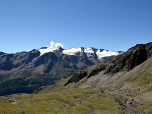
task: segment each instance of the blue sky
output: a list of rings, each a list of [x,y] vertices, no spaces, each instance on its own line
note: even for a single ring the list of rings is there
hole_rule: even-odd
[[[33,49],[39,49],[40,47],[49,46],[51,41],[53,41],[56,43],[62,43],[66,49],[73,47],[93,47],[103,49],[107,49],[111,51],[127,51],[131,47],[137,44],[143,44],[152,41],[152,0],[0,0],[0,51],[8,53],[12,53],[24,51],[29,51]]]

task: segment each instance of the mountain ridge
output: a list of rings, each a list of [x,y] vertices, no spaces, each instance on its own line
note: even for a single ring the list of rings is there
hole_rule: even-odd
[[[52,84],[61,79],[70,76],[75,73],[91,65],[98,63],[102,61],[103,62],[111,60],[122,54],[103,57],[100,61],[97,57],[97,55],[91,52],[92,55],[88,57],[86,53],[85,53],[82,48],[82,51],[78,49],[77,53],[70,55],[62,53],[64,49],[60,47],[57,48],[50,49],[53,51],[46,52],[41,55],[41,53],[38,48],[38,50],[34,49],[28,52],[20,52],[13,54],[9,54],[1,53],[0,58],[0,95],[4,95],[9,94],[26,92],[28,93],[41,86]],[[44,47],[40,50],[44,50],[48,48],[48,47],[44,48]],[[18,87],[21,86],[20,88]]]
[[[48,52],[52,52],[56,50],[60,50],[60,52],[62,52],[64,54],[70,55],[74,55],[84,53],[89,57],[90,57],[90,56],[95,54],[97,57],[98,55],[98,59],[101,59],[103,57],[115,55],[116,56],[124,52],[120,51],[114,52],[112,52],[108,50],[102,49],[97,49],[93,47],[87,48],[82,47],[78,48],[74,48],[64,49],[62,47],[58,46],[57,48],[47,47],[43,48],[45,47],[39,49],[39,50],[41,53],[42,56],[43,54]]]

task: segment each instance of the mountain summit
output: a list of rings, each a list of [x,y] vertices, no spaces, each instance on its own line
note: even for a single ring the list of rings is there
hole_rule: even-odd
[[[54,52],[55,50],[59,50],[63,53],[61,54],[73,55],[77,55],[83,53],[84,53],[88,56],[86,57],[90,57],[94,55],[95,55],[99,58],[97,59],[101,59],[102,57],[113,56],[117,56],[121,54],[123,52],[120,51],[116,52],[112,52],[108,50],[102,49],[97,49],[92,47],[88,48],[81,47],[79,48],[71,48],[66,50],[59,46],[60,47],[54,48],[48,47],[39,49],[39,50],[41,54],[42,55],[49,52]]]

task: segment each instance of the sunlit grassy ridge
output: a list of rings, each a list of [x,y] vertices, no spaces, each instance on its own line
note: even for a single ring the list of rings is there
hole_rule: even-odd
[[[46,93],[32,94],[16,94],[5,97],[5,96],[0,97],[0,113],[3,114],[21,114],[19,113],[28,114],[74,114],[78,114],[83,113],[87,114],[88,113],[92,114],[111,113],[115,113],[115,114],[119,113],[119,106],[115,101],[113,97],[109,97],[102,94],[102,92],[96,90],[84,89],[74,89],[76,90],[68,91],[51,91]]]

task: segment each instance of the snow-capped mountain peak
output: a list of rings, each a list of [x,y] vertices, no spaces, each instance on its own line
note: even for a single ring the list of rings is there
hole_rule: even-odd
[[[95,54],[97,55],[98,59],[101,59],[102,57],[113,56],[117,56],[121,53],[117,52],[114,52],[102,49],[97,49],[92,47],[88,48],[84,48],[84,47],[77,48],[63,49],[62,47],[58,46],[57,48],[53,48],[49,47],[41,49],[39,49],[39,50],[41,54],[42,55],[49,52],[53,52],[55,50],[60,50],[63,54],[72,55],[80,54],[84,52],[87,56],[88,57],[90,57]]]
[[[71,49],[63,50],[62,52],[63,54],[72,55],[76,55],[74,54],[79,53],[83,50],[80,48],[69,48]]]
[[[39,49],[40,53],[41,53],[40,56],[46,53],[51,52],[52,52],[58,48],[45,47],[47,48],[43,48]]]

